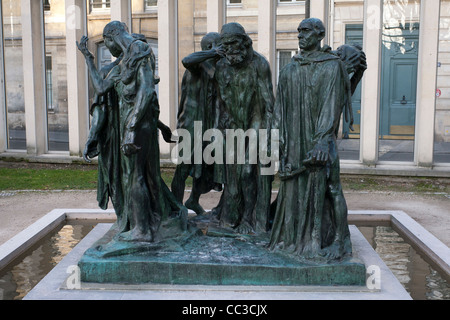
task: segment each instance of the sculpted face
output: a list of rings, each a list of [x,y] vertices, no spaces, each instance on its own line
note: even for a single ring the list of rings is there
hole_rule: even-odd
[[[241,63],[246,60],[247,54],[247,49],[244,44],[243,38],[236,36],[232,36],[222,40],[222,45],[225,52],[226,58],[231,65],[236,65]]]
[[[210,50],[219,46],[220,44],[220,35],[217,33],[209,33],[202,39],[201,44],[202,50],[205,51]]]
[[[320,42],[324,37],[314,28],[313,24],[309,21],[305,20],[300,25],[298,28],[299,35],[298,33],[299,45],[300,49],[304,51],[311,51],[317,49],[318,46],[320,46]]]
[[[105,45],[109,50],[113,56],[117,58],[121,55],[122,51],[121,47],[110,37],[108,36],[104,36],[104,41]]]

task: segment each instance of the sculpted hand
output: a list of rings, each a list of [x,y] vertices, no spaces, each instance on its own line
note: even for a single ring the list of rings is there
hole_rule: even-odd
[[[125,144],[121,146],[122,151],[126,156],[130,156],[137,153],[141,148],[137,146],[134,144]]]
[[[366,56],[364,52],[361,52],[359,68],[362,70],[366,70],[367,68],[367,63]]]
[[[307,159],[303,162],[305,166],[320,167],[326,165],[326,164],[329,159],[329,153],[328,146],[324,146],[316,145],[313,149],[312,151],[308,152],[307,157]]]
[[[225,57],[226,52],[225,51],[225,50],[222,45],[218,45],[220,46],[214,48],[218,57],[222,58]]]
[[[136,132],[131,130],[127,130],[125,133],[124,139],[122,143],[121,148],[121,149],[125,156],[130,156],[137,153],[142,148],[135,144],[136,138]]]
[[[83,152],[83,157],[86,162],[91,163],[91,159],[94,158],[99,155],[98,146],[97,147],[98,142],[95,140],[88,140],[88,141]]]
[[[87,44],[88,40],[89,40],[87,36],[83,36],[80,41],[80,43],[76,42],[76,44],[78,48],[85,57],[86,58],[92,58],[94,57],[92,53],[89,50],[87,46]]]
[[[162,126],[161,128],[160,126],[160,130],[162,134],[164,140],[168,143],[173,143],[177,141],[176,137],[174,137],[173,138],[172,133],[170,128],[166,126]]]

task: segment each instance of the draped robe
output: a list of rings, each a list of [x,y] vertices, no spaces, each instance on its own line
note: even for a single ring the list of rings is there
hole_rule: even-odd
[[[280,163],[292,165],[292,171],[304,168],[304,162],[316,145],[329,150],[329,159],[325,166],[313,168],[309,166],[303,173],[281,182],[270,242],[270,249],[281,249],[302,256],[315,257],[321,249],[331,245],[336,232],[335,213],[333,209],[333,198],[330,194],[330,189],[340,188],[339,173],[339,160],[336,143],[336,136],[342,112],[350,105],[351,94],[347,72],[337,56],[321,51],[314,51],[304,56],[298,55],[281,71],[274,110],[272,128],[279,129],[280,139]]]
[[[250,129],[259,134],[259,129],[266,129],[270,132],[270,127],[274,98],[270,66],[264,57],[251,49],[249,53],[249,61],[245,66],[239,67],[229,66],[225,58],[217,62],[216,77],[218,90],[220,111],[219,127],[226,137],[226,129],[236,130],[241,129],[245,132]],[[219,204],[214,210],[218,213],[221,222],[225,225],[235,227],[247,223],[255,232],[266,232],[270,212],[271,188],[273,177],[261,174],[261,168],[265,166],[259,160],[258,153],[258,164],[249,164],[249,143],[245,144],[245,164],[227,163],[223,166],[216,166],[216,180],[224,183],[224,190]],[[227,154],[227,147],[234,146],[236,155],[236,143],[226,140],[224,154]]]
[[[137,38],[128,48],[121,60],[102,70],[102,76],[114,80],[114,88],[102,96],[95,95],[92,110],[96,107],[101,107],[105,118],[104,123],[99,130],[98,144],[99,158],[98,197],[99,205],[102,209],[107,209],[110,198],[117,216],[116,228],[119,234],[129,231],[141,223],[135,219],[139,215],[145,216],[144,220],[148,220],[148,224],[142,225],[156,240],[161,222],[174,212],[183,209],[162,179],[160,172],[160,159],[158,131],[159,106],[154,85],[156,81],[154,76],[155,64],[155,58],[149,45]],[[129,156],[124,155],[120,148],[125,144],[133,142],[141,148],[137,153]],[[148,99],[143,98],[137,94],[141,84],[138,76],[145,77],[150,86],[142,89],[150,95]],[[131,121],[136,121],[135,130],[131,131],[126,127]]]

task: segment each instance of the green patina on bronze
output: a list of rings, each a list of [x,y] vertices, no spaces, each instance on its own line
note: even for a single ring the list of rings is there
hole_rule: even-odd
[[[92,125],[83,158],[89,161],[90,157],[99,156],[99,171],[98,198],[100,207],[106,209],[110,199],[117,215],[117,221],[113,227],[116,239],[132,243],[136,241],[153,242],[159,240],[163,231],[160,227],[163,220],[171,218],[176,211],[176,218],[180,220],[180,232],[186,229],[187,209],[178,202],[165,184],[161,177],[158,129],[162,131],[166,140],[172,135],[169,129],[159,121],[159,105],[154,85],[159,81],[154,75],[155,59],[152,50],[143,36],[128,33],[126,25],[115,20],[106,26],[103,33],[105,44],[112,54],[118,59],[100,72],[96,68],[92,54],[87,49],[88,37],[83,37],[78,45],[79,49],[85,56],[95,93],[94,103],[91,108]]]
[[[181,129],[189,132],[191,140],[190,142],[191,150],[182,150],[190,153],[190,163],[183,162],[177,165],[171,186],[172,191],[178,201],[183,202],[185,190],[185,181],[191,175],[193,179],[192,191],[188,200],[186,201],[185,206],[199,214],[206,213],[199,203],[200,196],[212,190],[221,191],[223,186],[216,182],[215,173],[217,164],[208,165],[203,162],[195,164],[194,149],[194,138],[203,141],[203,134],[208,130],[218,127],[219,112],[217,104],[217,92],[214,81],[215,70],[216,62],[221,58],[220,35],[217,33],[209,33],[203,37],[201,44],[202,50],[191,54],[183,59],[182,62],[186,70],[183,76],[181,87],[181,95],[177,119],[177,130]],[[195,136],[195,121],[201,122],[201,136]],[[199,151],[203,151],[206,146],[206,142],[201,145],[203,147]]]
[[[277,204],[271,235],[270,246],[273,251],[281,250],[302,257],[314,260],[325,258],[331,261],[342,259],[353,254],[347,219],[348,211],[340,180],[340,166],[336,140],[342,113],[352,124],[351,96],[356,83],[361,79],[361,70],[365,71],[365,60],[360,50],[350,46],[342,47],[335,54],[329,47],[322,48],[320,44],[325,35],[325,29],[321,20],[310,18],[301,22],[298,29],[300,53],[281,71],[274,110],[272,127],[280,130],[280,171],[281,183],[276,204]]]
[[[192,131],[194,121],[201,121],[205,129],[213,128],[225,133],[227,129],[278,129],[280,133],[280,188],[276,202],[270,204],[273,176],[261,175],[261,163],[230,164],[207,166],[203,163],[178,167],[171,191],[160,178],[158,128],[167,142],[172,143],[170,130],[159,121],[159,105],[156,95],[155,59],[143,36],[129,34],[125,25],[115,20],[106,26],[104,32],[105,44],[117,60],[100,73],[96,70],[92,55],[86,48],[87,37],[83,37],[78,47],[86,58],[96,95],[92,109],[92,127],[84,154],[86,160],[99,155],[99,178],[98,201],[103,209],[111,199],[117,215],[117,221],[108,233],[86,252],[79,263],[82,281],[105,283],[142,283],[232,285],[365,285],[365,266],[353,255],[347,218],[347,206],[341,188],[336,138],[342,113],[351,124],[351,97],[366,68],[364,53],[357,47],[346,45],[335,51],[319,45],[326,31],[319,19],[306,19],[298,27],[301,52],[281,71],[276,100],[273,93],[270,67],[266,60],[253,50],[251,40],[241,25],[234,23],[224,25],[220,34],[208,34],[202,43],[202,51],[186,57],[183,61],[187,69],[183,82],[178,127]],[[198,203],[200,194],[223,187],[223,194],[216,208],[207,215]],[[185,180],[189,174],[194,178],[194,193],[186,205],[197,213],[196,217],[188,219],[187,208],[181,203]],[[247,161],[250,148],[246,145]]]
[[[209,219],[209,214],[192,220],[192,224],[196,224],[198,229],[194,229],[176,238],[169,238],[153,245],[137,243],[129,247],[116,248],[115,254],[105,254],[102,246],[107,245],[113,234],[109,234],[89,249],[79,262],[82,282],[128,284],[168,284],[191,285],[223,285],[272,286],[319,285],[323,286],[350,285],[361,286],[365,284],[365,266],[359,259],[352,257],[333,263],[313,262],[296,258],[281,252],[273,252],[268,249],[268,235],[237,235],[232,229],[219,227],[217,219]]]

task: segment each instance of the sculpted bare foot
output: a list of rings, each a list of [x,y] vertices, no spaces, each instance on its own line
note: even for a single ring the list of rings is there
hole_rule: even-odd
[[[330,246],[323,249],[322,250],[321,255],[326,258],[330,260],[336,260],[342,258],[344,252],[343,247],[340,241],[334,241]]]
[[[253,229],[247,222],[243,222],[243,223],[236,227],[235,231],[240,234],[250,234],[255,233]]]
[[[135,242],[152,242],[155,240],[154,239],[150,232],[144,233],[136,229],[132,229],[132,230],[119,234],[118,239],[122,241]]]
[[[315,258],[319,257],[321,250],[321,246],[319,241],[315,240],[316,241],[313,240],[310,245],[309,245],[303,249],[302,256],[307,259],[315,259]]]

